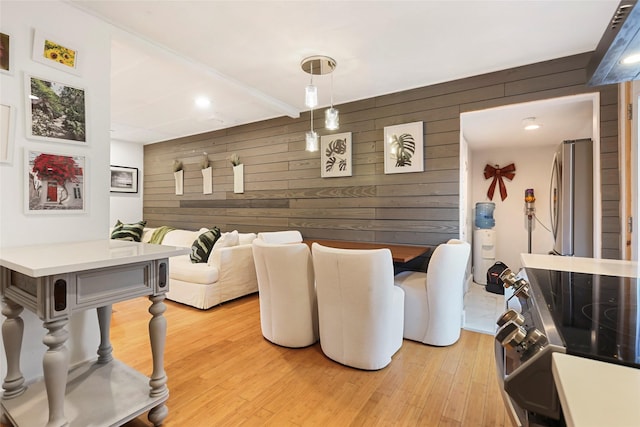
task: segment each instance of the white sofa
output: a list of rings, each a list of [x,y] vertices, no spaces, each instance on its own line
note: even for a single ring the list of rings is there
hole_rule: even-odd
[[[189,254],[169,258],[169,291],[166,296],[170,300],[202,309],[207,309],[226,301],[257,292],[258,288],[251,244],[256,237],[255,233],[239,233],[235,231],[223,233],[214,246],[207,263],[192,263]],[[178,229],[167,232],[162,241],[163,245],[183,247],[190,248],[199,235],[208,230],[191,231]],[[145,228],[141,241],[148,243],[156,228]]]

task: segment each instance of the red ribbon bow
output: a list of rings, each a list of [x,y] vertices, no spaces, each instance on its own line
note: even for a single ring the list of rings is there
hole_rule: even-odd
[[[515,165],[512,163],[502,168],[497,168],[487,164],[484,169],[484,175],[485,179],[493,178],[492,182],[487,192],[487,196],[492,201],[495,189],[497,182],[499,185],[501,198],[503,202],[506,199],[507,195],[506,187],[503,180],[503,177],[512,180],[515,176]]]

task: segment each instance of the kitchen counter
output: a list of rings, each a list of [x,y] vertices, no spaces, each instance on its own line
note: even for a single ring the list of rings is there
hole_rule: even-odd
[[[628,261],[604,259],[599,259],[536,254],[529,254],[525,253],[520,255],[523,267],[561,271],[569,271],[574,272],[626,277],[640,277],[640,272],[638,263],[633,261]]]
[[[604,426],[627,427],[638,426],[640,418],[640,406],[637,401],[640,394],[640,369],[555,352],[552,356],[552,368],[554,380],[559,395],[565,418],[568,427],[600,427]],[[638,262],[533,254],[521,254],[523,267],[625,277],[640,277]]]
[[[640,421],[640,406],[637,401],[640,394],[640,370],[625,366],[595,361],[589,359],[555,352],[552,356],[552,368],[555,382],[568,427],[600,427],[604,426],[627,427],[637,427]],[[584,375],[588,371],[588,378]]]

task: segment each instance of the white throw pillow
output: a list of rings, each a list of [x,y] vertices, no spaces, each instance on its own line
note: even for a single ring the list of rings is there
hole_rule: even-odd
[[[239,233],[239,245],[250,244],[255,240],[257,236],[256,233]]]
[[[235,231],[223,233],[214,245],[208,260],[208,265],[213,266],[219,268],[220,264],[220,252],[221,248],[228,247],[237,246],[239,242],[239,235],[237,230],[233,230]]]

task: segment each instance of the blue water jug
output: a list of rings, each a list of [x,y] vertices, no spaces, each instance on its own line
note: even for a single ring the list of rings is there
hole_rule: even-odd
[[[495,207],[495,203],[491,202],[476,202],[475,223],[475,227],[482,229],[492,229],[495,225],[495,220],[493,214]]]

